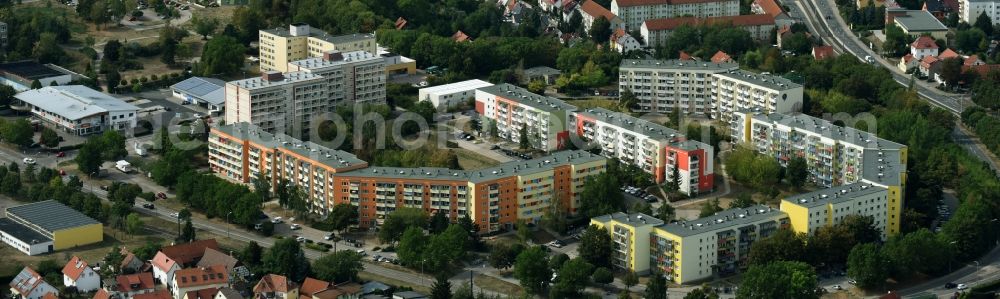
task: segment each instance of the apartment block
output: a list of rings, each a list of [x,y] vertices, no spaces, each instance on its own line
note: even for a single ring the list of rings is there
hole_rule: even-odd
[[[429,101],[435,107],[442,111],[448,108],[456,107],[463,103],[465,103],[474,98],[476,89],[494,85],[488,82],[476,79],[464,81],[441,85],[422,88],[418,90],[418,101]]]
[[[247,122],[270,133],[287,133],[300,136],[309,136],[312,118],[333,110],[341,98],[329,96],[329,83],[326,77],[307,72],[280,73],[275,71],[269,71],[258,77],[228,82],[225,86],[225,122],[231,124]]]
[[[681,221],[668,224],[661,220],[641,213],[628,214],[618,213],[591,218],[591,224],[604,228],[610,233],[615,244],[615,252],[612,257],[614,266],[643,274],[653,272],[663,274],[672,282],[682,284],[706,279],[716,276],[727,276],[738,272],[746,268],[749,249],[753,242],[771,235],[779,229],[788,227],[788,218],[784,212],[764,205],[725,210],[710,216],[691,221]]]
[[[1000,24],[1000,1],[996,0],[959,0],[959,16],[962,21],[970,24],[974,24],[979,15],[985,13],[994,24]]]
[[[713,104],[714,81],[712,77],[717,74],[738,70],[739,65],[735,63],[716,63],[685,60],[675,60],[627,59],[622,61],[619,72],[619,90],[623,93],[628,90],[637,97],[640,112],[649,112],[666,113],[679,109],[687,114],[709,114]]]
[[[623,20],[627,30],[639,29],[643,22],[647,20],[688,16],[702,18],[724,16],[735,16],[740,14],[740,2],[735,0],[612,0],[611,5],[611,12]]]
[[[288,66],[290,62],[312,57],[322,57],[324,52],[335,51],[343,52],[362,51],[374,54],[378,53],[375,35],[359,33],[344,35],[331,35],[326,32],[303,23],[293,23],[287,29],[281,28],[259,30],[260,68],[262,72],[271,71],[288,72]]]
[[[803,100],[803,86],[784,78],[766,73],[758,74],[742,70],[733,70],[712,75],[714,105],[711,110],[713,118],[728,121],[733,112],[745,110],[756,110],[766,113],[786,113],[801,111]]]
[[[792,157],[801,157],[805,159],[809,172],[809,181],[823,187],[836,187],[862,182],[887,189],[886,202],[887,217],[884,221],[878,218],[875,220],[885,223],[886,231],[890,236],[899,232],[906,177],[907,146],[879,138],[874,134],[847,127],[837,126],[829,121],[801,114],[791,115],[777,113],[765,114],[757,112],[733,113],[733,119],[729,122],[731,135],[734,141],[743,143],[761,153],[775,158],[784,167]]]
[[[714,184],[714,151],[711,145],[689,139],[677,131],[649,121],[601,108],[595,108],[572,113],[570,121],[572,132],[580,136],[582,140],[600,148],[600,154],[610,158],[615,158],[624,163],[636,166],[653,175],[654,180],[658,183],[673,181],[675,167],[679,176],[679,191],[690,196],[712,191]]]
[[[579,206],[580,194],[585,178],[605,172],[606,158],[583,151],[561,151],[548,156],[530,160],[504,163],[490,168],[475,170],[454,170],[442,168],[410,168],[372,167],[333,175],[335,186],[339,186],[335,193],[336,203],[349,203],[359,206],[360,222],[362,227],[371,227],[381,225],[387,215],[399,208],[421,208],[430,213],[444,212],[454,219],[468,215],[485,233],[504,229],[512,229],[519,219],[531,223],[538,223],[547,209],[560,208],[574,214]]]
[[[888,190],[883,187],[863,182],[853,183],[788,197],[782,200],[780,209],[789,214],[791,228],[798,233],[812,234],[821,227],[834,225],[840,223],[846,216],[851,215],[871,216],[875,221],[875,225],[882,233],[882,240],[886,239],[887,233],[887,220]]]
[[[386,104],[386,67],[384,58],[369,52],[361,51],[342,52],[336,51],[327,51],[320,57],[315,57],[289,62],[287,68],[288,72],[296,72],[301,71],[321,76],[326,79],[330,101],[331,105],[350,104]]]
[[[532,93],[525,89],[509,84],[501,84],[477,89],[475,95],[475,108],[478,114],[496,125],[499,138],[516,143],[520,142],[520,136],[522,132],[528,133],[528,140],[532,148],[548,152],[563,148],[568,141],[569,133],[567,129],[568,116],[578,108],[557,99]]]
[[[776,21],[773,16],[766,14],[754,14],[752,15],[743,15],[700,18],[694,17],[680,17],[660,19],[650,19],[643,22],[639,30],[648,47],[653,47],[666,43],[671,33],[676,29],[682,26],[689,26],[693,27],[702,26],[729,26],[743,29],[750,33],[751,37],[755,40],[762,41],[769,41],[773,35],[773,31],[776,27]]]
[[[257,126],[246,122],[211,127],[209,141],[209,163],[211,169],[217,176],[247,185],[258,179],[269,179],[272,186],[276,186],[281,180],[286,180],[292,184],[300,186],[307,195],[310,204],[308,209],[313,213],[324,214],[333,208],[332,201],[334,190],[332,174],[366,167],[368,163],[347,152],[327,148],[311,142],[305,142],[280,133],[272,134]]]

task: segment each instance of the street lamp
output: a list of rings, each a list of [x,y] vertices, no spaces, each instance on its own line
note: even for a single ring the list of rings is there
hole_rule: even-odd
[[[953,257],[949,257],[949,271],[947,272],[951,273],[952,271],[952,263]],[[949,245],[954,245],[958,242],[956,241],[953,241],[949,242]]]
[[[227,238],[230,238],[231,240],[230,231],[230,224],[229,217],[233,212],[231,211],[227,213],[226,218],[226,226]]]

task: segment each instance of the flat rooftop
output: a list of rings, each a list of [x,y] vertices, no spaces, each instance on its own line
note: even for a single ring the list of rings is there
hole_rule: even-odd
[[[583,111],[577,111],[578,115],[590,118],[622,128],[627,129],[638,134],[644,135],[654,139],[662,140],[670,143],[672,146],[688,150],[710,147],[709,145],[693,140],[688,140],[684,134],[671,128],[644,119],[638,118],[622,113],[611,111],[604,108],[597,107]]]
[[[140,108],[106,94],[82,85],[68,85],[66,86],[50,86],[32,90],[28,90],[15,95],[17,99],[50,112],[72,120],[82,119],[89,116],[112,111],[136,111]]]
[[[174,90],[189,94],[203,100],[215,105],[223,104],[225,100],[225,95],[224,91],[225,81],[213,78],[197,77],[191,77],[175,84],[170,87]]]
[[[545,66],[531,67],[533,68],[524,69],[524,75],[529,76],[556,75],[561,74],[561,71],[557,69]]]
[[[478,79],[473,79],[464,81],[422,88],[418,92],[425,94],[446,94],[456,92],[471,90],[492,86],[494,84]]]
[[[50,238],[8,218],[0,218],[0,231],[10,235],[23,242],[31,244],[36,243],[40,243],[52,241]]]
[[[53,77],[67,75],[55,69],[44,64],[29,60],[24,61],[12,62],[0,64],[0,73],[10,74],[28,80],[33,80]]]
[[[357,33],[341,35],[332,35],[320,29],[314,27],[310,27],[308,37],[319,39],[336,44],[348,42],[352,42],[370,39],[374,39],[375,35],[371,33]],[[285,37],[292,37],[291,33],[287,27],[283,28],[279,27],[272,29],[261,30],[274,35]]]
[[[606,223],[613,220],[628,225],[632,227],[636,227],[648,225],[656,226],[663,225],[664,221],[649,215],[642,213],[630,213],[628,214],[620,212],[615,212],[615,213],[598,216],[593,218],[593,220],[604,223]]]
[[[802,85],[792,82],[792,81],[782,77],[773,75],[760,74],[738,69],[716,74],[716,76],[724,77],[749,83],[771,89],[780,91],[789,90],[797,88],[802,88]]]
[[[341,59],[335,60],[328,60],[323,57],[313,57],[295,61],[289,62],[290,65],[294,65],[308,70],[311,69],[318,69],[343,65],[352,63],[372,61],[384,61],[383,57],[364,51],[352,51],[339,53],[341,55]]]
[[[525,89],[506,83],[505,83],[477,89],[478,90],[526,105],[540,110],[549,112],[568,111],[574,111],[579,109],[575,106],[567,103],[559,99],[532,93]]]
[[[895,16],[893,21],[908,32],[944,31],[949,30],[943,23],[933,16],[930,12],[922,10],[906,10],[905,15]]]
[[[518,175],[528,175],[543,171],[547,171],[559,166],[592,162],[606,159],[604,157],[580,150],[560,151],[548,156],[522,161],[513,161],[478,170],[455,170],[444,168],[427,167],[411,168],[389,167],[372,167],[334,174],[334,176],[401,179],[415,179],[449,181],[459,181],[482,182]]]
[[[852,144],[861,147],[875,149],[891,150],[893,149],[898,150],[904,147],[904,145],[880,138],[875,134],[849,127],[840,126],[836,125],[829,121],[799,113],[793,114],[769,113],[771,114],[755,113],[752,118],[771,123],[775,123],[802,131],[811,132],[841,142]]]
[[[848,201],[856,198],[862,196],[886,191],[886,188],[872,185],[868,183],[859,182],[851,184],[837,186],[806,193],[798,194],[787,197],[785,200],[792,203],[809,208]]]
[[[281,73],[282,78],[279,80],[266,80],[261,76],[227,82],[227,84],[232,84],[244,89],[252,90],[278,86],[312,80],[322,79],[321,76],[305,71],[299,71],[297,72]]]
[[[36,226],[40,229],[50,233],[60,230],[101,223],[73,209],[54,200],[47,200],[13,207],[6,208],[6,214],[8,218],[17,218],[26,222],[31,225]]]
[[[779,217],[783,217],[785,213],[777,209],[764,205],[756,205],[756,206],[745,208],[738,208],[723,210],[713,215],[690,221],[681,221],[660,226],[658,228],[675,235],[682,237],[690,236],[700,234],[709,231],[716,231],[726,229],[736,229],[744,226]]]
[[[704,61],[680,60],[676,59],[668,60],[644,59],[625,59],[620,63],[620,68],[629,68],[663,69],[686,70],[701,70],[719,72],[723,72],[733,70],[737,70],[739,67],[738,63],[715,63]]]
[[[875,184],[888,185],[901,185],[903,179],[900,174],[906,172],[906,165],[900,160],[901,156],[901,149],[864,149],[862,177],[864,180]]]
[[[312,142],[305,142],[284,134],[271,134],[250,123],[240,122],[240,123],[217,126],[213,127],[212,129],[237,138],[248,140],[259,145],[271,148],[280,148],[288,150],[300,155],[307,157],[332,168],[340,168],[367,163],[354,155],[344,151],[328,148]]]

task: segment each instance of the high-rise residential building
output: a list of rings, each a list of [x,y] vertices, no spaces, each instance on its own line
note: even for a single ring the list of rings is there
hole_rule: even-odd
[[[248,122],[270,133],[285,133],[301,136],[309,136],[313,118],[318,117],[324,113],[333,111],[340,99],[329,95],[329,84],[326,77],[307,72],[280,73],[275,71],[269,71],[258,77],[227,82],[225,88],[225,123]]]
[[[752,243],[773,234],[779,229],[788,227],[788,215],[780,210],[761,205],[745,208],[737,208],[722,211],[710,216],[691,221],[681,221],[667,224],[662,220],[640,213],[627,214],[619,212],[592,218],[591,224],[603,228],[611,235],[615,250],[612,256],[612,262],[617,268],[631,270],[641,274],[656,272],[664,275],[672,282],[681,284],[713,277],[730,275],[746,268],[749,250]]]
[[[328,85],[330,101],[331,105],[350,104],[384,104],[386,100],[386,84],[385,61],[383,57],[364,51],[355,51],[347,52],[327,51],[320,57],[315,57],[289,62],[287,68],[289,72],[301,71],[325,77]]]
[[[780,209],[789,215],[791,228],[797,233],[811,234],[821,227],[834,225],[840,223],[845,217],[852,215],[869,216],[873,218],[875,227],[882,233],[882,240],[887,237],[887,199],[889,190],[884,187],[863,182],[853,183],[787,197],[782,200]]]
[[[430,213],[445,212],[453,219],[468,215],[486,233],[504,228],[511,229],[520,219],[535,224],[548,209],[560,208],[570,213],[576,213],[585,178],[605,171],[606,158],[583,151],[561,151],[548,156],[530,160],[510,162],[480,170],[457,170],[429,167],[414,168],[372,167],[352,154],[327,148],[311,142],[304,142],[283,134],[271,134],[251,124],[239,123],[212,127],[209,140],[209,161],[212,169],[218,176],[242,183],[250,183],[257,179],[269,179],[274,186],[283,179],[306,190],[310,212],[324,215],[337,204],[348,203],[359,207],[359,225],[368,228],[380,226],[388,214],[397,209],[407,207],[420,208]]]
[[[714,151],[711,145],[688,139],[680,132],[652,122],[601,108],[596,108],[572,113],[570,121],[570,131],[600,149],[601,154],[611,158],[615,158],[624,163],[636,166],[652,175],[655,183],[673,182],[675,170],[678,175],[677,180],[679,191],[690,196],[712,191],[714,184]]]
[[[714,105],[711,110],[713,118],[728,121],[734,112],[745,110],[755,110],[767,113],[787,113],[801,111],[804,90],[803,86],[782,77],[764,73],[758,74],[741,70],[733,70],[726,72],[713,74],[712,78]]]
[[[743,15],[700,18],[696,17],[680,17],[660,19],[650,19],[643,22],[639,30],[648,47],[652,48],[666,43],[671,33],[676,29],[682,26],[689,26],[693,27],[704,26],[729,26],[743,29],[750,33],[752,38],[759,41],[769,41],[774,35],[773,31],[776,27],[776,22],[775,18],[767,14],[754,14],[752,15]]]
[[[331,178],[332,174],[366,167],[368,164],[350,153],[327,148],[311,142],[305,142],[280,133],[272,134],[253,124],[241,122],[233,124],[211,127],[209,142],[209,162],[211,170],[220,177],[245,184],[261,179],[268,180],[273,187],[283,180],[299,186],[303,186],[309,200],[309,210],[314,213],[323,214],[333,208],[332,200],[335,187]]]
[[[612,0],[611,5],[611,12],[623,20],[627,30],[639,29],[643,22],[647,20],[688,16],[702,18],[724,16],[735,16],[740,14],[740,2],[736,0]]]
[[[491,123],[496,126],[498,137],[515,143],[521,142],[521,134],[526,133],[530,147],[548,152],[563,148],[568,140],[567,122],[569,114],[578,108],[558,99],[532,93],[525,89],[506,83],[477,89],[475,97],[475,108],[478,114],[490,122],[483,122],[483,128],[489,128]]]
[[[793,115],[777,113],[765,114],[758,112],[741,112],[732,114],[733,118],[730,122],[730,132],[734,141],[742,143],[765,155],[776,158],[781,166],[786,166],[791,159],[797,157],[803,158],[808,166],[809,176],[808,180],[819,186],[834,187],[862,182],[887,189],[886,205],[887,217],[884,222],[887,234],[893,235],[899,232],[906,177],[907,146],[879,138],[874,134],[848,127],[838,126],[829,121],[801,114]]]
[[[1000,1],[996,0],[959,0],[959,16],[961,20],[973,25],[979,16],[984,13],[988,16],[990,21],[994,24],[1000,24]]]
[[[687,60],[657,60],[645,59],[639,60],[627,59],[622,61],[619,71],[619,88],[621,93],[628,91],[635,95],[638,100],[639,112],[649,112],[666,113],[678,108],[686,114],[706,115],[711,112],[714,90],[712,75],[737,70],[740,66],[735,63],[716,63]]]
[[[288,29],[278,28],[263,30],[259,30],[260,68],[261,72],[270,71],[288,72],[288,66],[290,62],[312,57],[321,57],[325,52],[334,51],[344,52],[363,51],[374,54],[379,54],[374,34],[365,34],[361,33],[342,35],[331,35],[326,32],[302,23],[289,24]]]

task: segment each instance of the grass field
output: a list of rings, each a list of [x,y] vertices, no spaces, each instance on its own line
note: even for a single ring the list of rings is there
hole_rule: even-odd
[[[603,99],[591,98],[589,99],[569,99],[565,100],[566,102],[576,106],[582,109],[586,109],[598,107],[607,109],[617,111],[616,109],[618,102],[614,100],[608,99]]]
[[[454,150],[459,159],[459,165],[464,169],[479,169],[494,166],[500,164],[498,161],[492,159],[469,150],[464,149],[460,148],[457,148],[452,150]]]

